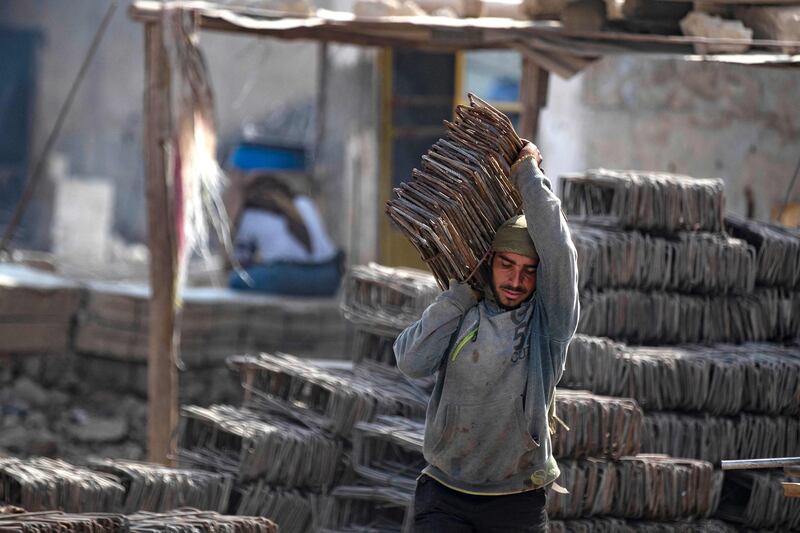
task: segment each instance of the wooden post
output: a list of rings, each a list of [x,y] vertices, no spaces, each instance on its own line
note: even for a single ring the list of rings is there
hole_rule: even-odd
[[[520,98],[523,108],[519,123],[519,132],[522,137],[535,143],[537,138],[540,113],[541,109],[546,106],[549,81],[549,72],[541,67],[526,55],[522,54],[522,72],[520,90]]]
[[[144,149],[146,176],[146,195],[148,226],[148,245],[150,256],[150,290],[148,360],[148,461],[168,465],[174,452],[172,436],[177,426],[177,398],[178,378],[175,354],[176,346],[175,327],[176,265],[176,245],[172,198],[173,185],[171,172],[173,152],[169,149],[173,141],[172,133],[170,93],[170,68],[163,40],[162,26],[161,22],[147,22],[145,26],[145,84],[144,107],[145,116]]]

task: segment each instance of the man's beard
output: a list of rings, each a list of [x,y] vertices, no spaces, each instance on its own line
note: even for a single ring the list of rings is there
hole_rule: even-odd
[[[518,304],[513,306],[508,306],[503,304],[492,280],[491,288],[495,301],[500,308],[504,310],[508,311],[516,309],[526,302],[529,301],[534,291],[532,291],[530,295],[524,299]],[[517,291],[524,295],[524,290],[520,291],[520,287],[515,287],[508,285],[504,285],[499,288],[513,291]]]

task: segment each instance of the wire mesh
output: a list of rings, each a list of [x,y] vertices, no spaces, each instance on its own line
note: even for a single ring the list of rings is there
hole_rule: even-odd
[[[789,290],[800,290],[800,231],[785,227],[743,218],[728,214],[725,219],[726,230],[734,236],[746,241],[756,248],[756,280],[759,285],[774,287],[779,287]]]
[[[233,475],[241,482],[262,478],[268,484],[294,488],[330,486],[334,481],[342,451],[342,443],[330,438],[317,429],[310,428],[275,414],[267,416],[249,409],[220,405],[214,405],[207,408],[192,406],[182,406],[178,434],[178,458],[182,466],[201,468]]]
[[[121,512],[128,513],[143,511],[160,512],[183,507],[189,507],[220,512],[226,512],[234,480],[228,475],[199,470],[171,468],[156,464],[122,460],[103,459],[89,462],[91,469],[113,475],[126,489],[124,501],[121,507]]]
[[[737,471],[726,472],[723,488],[724,497],[720,504],[717,517],[749,528],[782,531],[795,531],[800,529],[800,499],[784,497],[781,481],[789,481],[781,474],[773,472]]]
[[[352,267],[344,278],[341,307],[345,317],[352,322],[368,329],[389,335],[395,335],[419,318],[427,307],[441,292],[431,274],[420,270],[405,268],[393,268],[372,263]]]
[[[395,371],[396,379],[391,379],[388,374],[361,370],[357,374],[326,369],[286,354],[262,354],[258,357],[244,356],[230,358],[228,363],[239,370],[246,390],[252,393],[247,403],[255,408],[282,413],[340,436],[349,436],[356,422],[370,419],[379,414],[398,414],[420,418],[424,416],[427,405],[427,397]]]
[[[387,203],[386,212],[390,218],[410,240],[432,272],[441,288],[446,288],[449,279],[468,280],[476,288],[484,287],[487,272],[479,268],[497,229],[504,221],[519,212],[521,204],[520,196],[509,180],[510,167],[523,145],[508,117],[474,95],[468,94],[469,104],[457,106],[453,123],[445,121],[448,136],[436,142],[422,158],[421,169],[413,169],[411,180],[394,190],[394,198]]]
[[[120,509],[125,493],[125,488],[112,476],[73,465],[57,459],[39,457],[30,459],[0,458],[0,501],[7,504],[19,506],[28,511],[35,511],[61,509],[71,513],[92,512],[112,512]]]
[[[642,451],[650,453],[665,453],[673,456],[696,458],[719,464],[722,459],[747,459],[761,457],[774,457],[795,456],[800,454],[800,420],[796,417],[790,417],[741,414],[734,417],[717,417],[703,414],[697,415],[649,412],[645,415],[642,436]]]
[[[681,231],[696,231],[719,232],[723,231],[724,185],[721,179],[696,179],[688,176],[656,172],[622,171],[603,169],[593,169],[581,174],[572,174],[561,176],[563,207],[570,220],[589,223],[593,225],[671,234]]]
[[[622,231],[570,222],[572,237],[578,253],[579,287],[581,291],[588,289],[612,289],[621,288],[692,293],[717,294],[733,293],[740,294],[751,293],[755,285],[756,269],[756,250],[745,241],[717,234],[705,233],[682,232],[671,238],[656,237],[636,231]]]

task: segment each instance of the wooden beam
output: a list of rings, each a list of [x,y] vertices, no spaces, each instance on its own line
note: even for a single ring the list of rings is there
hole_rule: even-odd
[[[522,56],[522,70],[520,92],[520,98],[523,108],[519,123],[519,132],[522,137],[534,142],[537,136],[541,109],[546,105],[549,82],[549,72],[543,68],[526,54]]]
[[[145,119],[144,148],[146,175],[146,185],[150,286],[148,361],[148,430],[147,441],[149,461],[167,465],[174,452],[173,433],[177,426],[177,400],[178,378],[175,354],[176,250],[172,197],[172,134],[170,94],[170,70],[160,22],[147,22],[145,26],[145,83],[144,106]]]

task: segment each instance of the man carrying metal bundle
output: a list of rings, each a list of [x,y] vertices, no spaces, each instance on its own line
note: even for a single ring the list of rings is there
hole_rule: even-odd
[[[415,532],[547,531],[546,489],[561,474],[552,453],[550,434],[554,422],[554,389],[563,372],[568,345],[576,330],[579,312],[576,252],[557,197],[552,191],[549,179],[540,171],[541,155],[536,145],[527,142],[511,168],[511,179],[523,198],[523,215],[510,219],[498,229],[490,251],[491,281],[482,295],[455,280],[423,313],[422,318],[401,333],[394,346],[398,367],[411,378],[439,374],[427,411],[423,453],[428,464],[418,479],[415,496]]]

